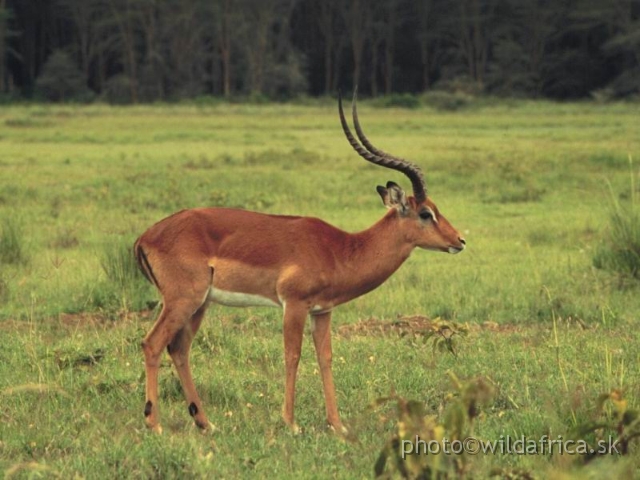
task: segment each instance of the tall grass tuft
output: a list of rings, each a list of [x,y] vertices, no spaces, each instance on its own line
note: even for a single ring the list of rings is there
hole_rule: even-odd
[[[28,263],[28,254],[25,245],[25,240],[23,231],[21,225],[17,219],[11,216],[7,216],[0,221],[0,265],[5,265],[9,264],[18,265]]]
[[[124,313],[132,311],[138,311],[149,307],[149,299],[152,297],[149,284],[140,271],[132,251],[133,242],[128,239],[119,239],[105,243],[100,256],[100,263],[104,276],[103,280],[97,283],[90,293],[89,298],[90,306],[109,313]]]
[[[593,264],[597,268],[613,271],[623,276],[628,276],[640,280],[640,209],[636,195],[631,156],[629,160],[631,167],[631,192],[628,205],[623,205],[612,196],[612,206],[610,214],[610,223],[606,238],[596,251],[593,258]]]
[[[126,289],[142,277],[132,252],[132,246],[133,242],[118,241],[106,243],[103,248],[101,262],[101,266],[109,282],[122,289]]]

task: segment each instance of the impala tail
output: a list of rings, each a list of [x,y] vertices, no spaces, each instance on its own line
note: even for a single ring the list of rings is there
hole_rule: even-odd
[[[147,280],[155,286],[160,290],[160,287],[146,255],[140,243],[140,238],[135,243],[133,248],[135,257],[139,268]]]

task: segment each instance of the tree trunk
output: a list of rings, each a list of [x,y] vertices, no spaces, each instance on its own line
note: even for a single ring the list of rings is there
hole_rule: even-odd
[[[129,80],[132,104],[138,103],[138,91],[137,66],[135,49],[133,35],[133,28],[130,7],[130,1],[127,0],[126,20],[125,29],[125,45],[129,70]]]
[[[491,15],[492,5],[488,2],[486,14],[483,10],[479,0],[470,0],[468,5],[468,0],[462,0],[460,4],[461,6],[460,25],[461,29],[459,43],[463,56],[467,63],[469,77],[477,86],[481,91],[484,86],[484,75],[487,69],[488,55],[488,43],[489,41],[487,27],[488,19]]]
[[[268,29],[270,28],[270,24],[260,22],[257,26],[257,31],[254,32],[257,40],[254,49],[249,49],[248,55],[250,66],[250,79],[251,77],[250,89],[251,93],[258,95],[263,93],[263,81],[265,58],[267,52],[268,34]]]
[[[145,47],[146,56],[144,62],[147,66],[155,84],[155,92],[152,93],[154,98],[164,99],[165,95],[164,89],[163,74],[160,61],[161,57],[158,46],[157,35],[157,23],[156,18],[158,14],[158,5],[154,0],[146,4],[140,18],[145,40]]]
[[[320,11],[318,24],[325,41],[324,48],[324,93],[328,94],[333,91],[334,71],[333,73],[334,65],[335,35],[335,26],[334,22],[335,10],[335,3],[329,0],[319,0]]]
[[[377,73],[378,69],[378,50],[376,42],[372,42],[371,49],[371,69],[370,73],[371,93],[372,97],[377,97],[378,95]]]
[[[470,79],[474,79],[475,75],[473,45],[471,39],[469,30],[471,28],[466,5],[466,0],[461,0],[460,4],[461,8],[460,21],[460,34],[459,45],[467,64],[468,75]]]
[[[3,93],[7,91],[6,75],[6,71],[5,67],[6,63],[6,45],[5,41],[7,30],[6,7],[6,0],[0,0],[0,93]]]
[[[249,80],[248,84],[250,93],[254,95],[259,95],[264,93],[264,73],[266,66],[269,45],[276,16],[276,4],[273,2],[257,2],[244,6],[242,13],[242,29],[247,39],[244,43],[248,67]]]
[[[134,42],[133,35],[132,14],[130,6],[130,0],[126,0],[124,18],[118,10],[118,5],[114,5],[114,0],[110,0],[110,5],[112,13],[116,21],[122,38],[125,69],[129,79],[129,87],[132,104],[138,103],[137,72],[137,66]]]
[[[353,85],[356,86],[359,84],[361,73],[363,52],[366,38],[366,32],[370,16],[367,8],[362,8],[361,0],[351,0],[351,5],[346,14],[346,21],[348,29],[350,32],[351,46],[353,58]]]
[[[430,59],[427,42],[421,39],[420,46],[421,55],[422,71],[422,79],[423,91],[429,90],[431,86],[430,81]]]
[[[333,90],[332,79],[333,81],[333,38],[331,38],[326,40],[325,47],[325,59],[324,57],[325,73],[324,90],[325,94],[330,94]]]
[[[223,11],[221,16],[221,20],[218,31],[219,31],[218,40],[221,61],[222,79],[222,92],[225,97],[229,97],[231,94],[231,51],[230,28],[230,17],[231,13],[230,8],[230,0],[224,0],[223,5]]]
[[[230,53],[230,49],[227,44],[223,47],[221,47],[222,76],[222,82],[223,94],[225,97],[229,97],[231,93],[231,68]]]
[[[480,90],[482,90],[484,82],[484,74],[486,67],[487,58],[486,37],[483,32],[484,28],[483,22],[481,17],[482,13],[478,0],[473,0],[473,28],[474,78]]]
[[[397,18],[396,11],[396,1],[389,1],[389,15],[385,24],[385,55],[384,74],[385,94],[391,94],[393,86],[392,84],[393,80],[394,58],[395,38],[395,30]]]
[[[336,47],[334,51],[333,75],[332,84],[334,86],[339,86],[341,80],[340,73],[342,62],[343,55],[343,51],[346,47],[345,42],[347,41],[339,41],[339,43]]]
[[[418,5],[418,24],[419,32],[418,36],[422,70],[422,87],[424,91],[429,90],[431,86],[430,77],[432,61],[429,48],[430,48],[431,28],[432,27],[431,22],[433,5],[431,0],[422,0]]]

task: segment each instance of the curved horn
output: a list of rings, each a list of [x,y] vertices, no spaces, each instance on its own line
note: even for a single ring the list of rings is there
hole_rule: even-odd
[[[359,122],[357,111],[357,93],[358,87],[356,86],[354,90],[352,104],[352,114],[355,130],[358,137],[360,141],[364,146],[368,150],[376,155],[380,156],[389,157],[390,155],[382,150],[379,149],[372,145],[368,139],[366,138]]]
[[[414,196],[417,202],[422,203],[426,198],[426,184],[423,177],[421,169],[416,165],[406,160],[391,155],[383,151],[378,149],[371,144],[364,134],[358,120],[356,104],[357,98],[357,86],[354,92],[352,113],[353,115],[354,126],[358,137],[366,149],[353,137],[345,118],[342,106],[341,93],[339,90],[339,110],[340,118],[344,133],[351,145],[358,154],[368,161],[381,166],[399,171],[406,175],[412,183]]]

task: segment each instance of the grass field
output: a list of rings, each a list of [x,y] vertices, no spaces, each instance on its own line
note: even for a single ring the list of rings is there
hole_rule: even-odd
[[[144,429],[144,371],[140,341],[158,313],[153,289],[141,278],[131,278],[116,260],[150,224],[179,209],[198,206],[232,206],[267,212],[317,216],[350,232],[368,227],[385,213],[374,186],[393,180],[408,189],[410,184],[402,175],[367,164],[356,156],[342,135],[335,105],[171,105],[136,107],[78,106],[14,106],[0,110],[0,469],[8,478],[151,478],[239,478],[371,478],[378,455],[394,430],[396,414],[392,403],[376,407],[375,400],[394,391],[401,397],[425,402],[426,412],[443,424],[456,390],[449,377],[486,378],[495,391],[472,426],[478,439],[561,437],[596,418],[597,396],[621,388],[629,410],[640,409],[639,281],[594,267],[594,256],[606,237],[614,201],[626,206],[638,194],[640,155],[640,124],[637,104],[561,104],[522,102],[480,105],[456,112],[375,108],[363,101],[359,116],[373,144],[422,165],[431,195],[444,215],[465,235],[468,249],[456,256],[419,251],[381,288],[334,311],[334,371],[341,415],[357,440],[344,441],[325,429],[321,385],[310,338],[305,338],[298,382],[297,419],[305,433],[293,436],[280,421],[284,371],[279,310],[211,308],[194,344],[192,363],[196,383],[217,432],[202,436],[192,425],[175,372],[166,356],[159,381],[164,434],[157,437]],[[636,439],[627,456],[599,458],[580,468],[581,458],[565,455],[480,455],[467,459],[466,476],[483,479],[496,467],[503,478],[640,478],[640,448]],[[455,355],[436,348],[418,332],[375,327],[413,314],[468,327],[467,336],[456,336]],[[622,403],[609,402],[604,410],[614,416]]]

